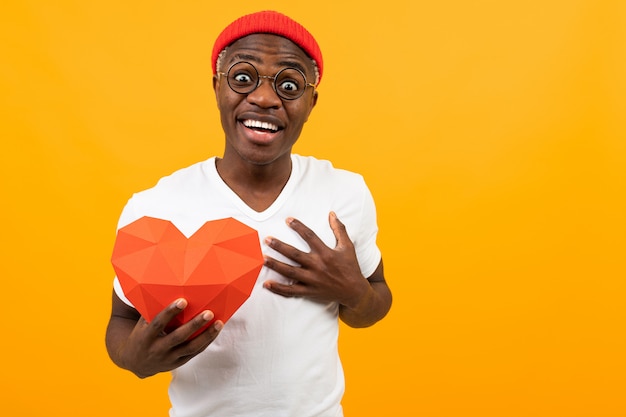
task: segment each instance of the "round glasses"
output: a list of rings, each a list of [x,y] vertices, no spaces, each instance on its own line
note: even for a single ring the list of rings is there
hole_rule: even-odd
[[[231,65],[227,72],[218,72],[219,75],[226,76],[228,84],[233,91],[239,94],[250,94],[261,85],[261,79],[268,79],[272,80],[272,86],[277,95],[281,98],[287,100],[294,100],[302,96],[308,86],[315,88],[315,84],[308,83],[303,72],[295,68],[288,67],[281,70],[273,76],[259,75],[258,71],[255,66],[248,62],[242,61]]]

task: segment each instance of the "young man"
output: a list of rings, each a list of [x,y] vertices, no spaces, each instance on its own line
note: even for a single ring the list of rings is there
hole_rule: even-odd
[[[329,162],[290,153],[318,99],[316,88],[323,76],[323,61],[317,42],[304,27],[281,13],[266,11],[239,17],[220,34],[213,48],[214,89],[225,137],[223,158],[214,157],[162,178],[154,188],[133,195],[122,212],[119,228],[141,217],[149,216],[170,220],[188,236],[207,221],[231,216],[257,230],[262,238],[265,263],[250,297],[225,325],[218,320],[193,339],[187,339],[213,319],[213,312],[206,311],[166,335],[165,325],[187,306],[186,299],[175,300],[148,324],[125,297],[116,278],[114,286],[112,314],[105,339],[113,362],[141,377],[172,370],[173,377],[169,391],[172,407],[169,415],[178,417],[205,416],[342,416],[341,401],[344,390],[343,373],[337,350],[338,318],[353,327],[368,327],[384,317],[391,306],[391,294],[384,278],[381,254],[376,244],[377,229],[374,202],[361,176],[334,168]]]

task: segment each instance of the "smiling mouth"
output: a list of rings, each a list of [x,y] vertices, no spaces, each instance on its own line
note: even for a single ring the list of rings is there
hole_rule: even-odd
[[[278,126],[271,123],[259,121],[257,120],[247,119],[242,121],[242,124],[247,128],[259,131],[264,132],[274,133],[280,130]]]

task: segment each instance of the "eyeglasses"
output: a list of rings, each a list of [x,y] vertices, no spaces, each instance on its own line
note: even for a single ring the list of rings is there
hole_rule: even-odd
[[[298,69],[289,67],[281,69],[276,75],[272,76],[259,75],[258,71],[255,66],[248,62],[243,61],[232,64],[227,72],[218,72],[219,75],[226,76],[228,84],[233,91],[239,94],[250,94],[261,85],[261,79],[268,79],[272,80],[272,86],[277,95],[284,100],[293,100],[297,99],[303,95],[308,86],[315,88],[315,84],[308,83],[303,72]]]

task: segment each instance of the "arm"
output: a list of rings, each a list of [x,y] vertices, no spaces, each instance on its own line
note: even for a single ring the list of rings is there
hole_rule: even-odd
[[[112,313],[107,327],[105,340],[108,353],[114,363],[120,367],[131,371],[142,379],[160,372],[170,371],[182,365],[201,352],[216,338],[224,324],[220,321],[215,322],[194,338],[188,339],[194,334],[213,319],[213,313],[209,311],[204,311],[185,324],[166,335],[165,330],[168,323],[188,305],[185,299],[178,299],[164,309],[149,323],[133,308],[126,304],[113,292]]]
[[[346,305],[340,305],[339,312],[339,316],[342,321],[351,327],[367,327],[372,325],[383,318],[389,312],[392,302],[392,294],[384,278],[382,259],[376,270],[367,280],[369,286],[366,291],[357,304],[351,307]]]
[[[340,319],[352,327],[366,327],[372,325],[384,317],[391,307],[392,297],[384,278],[382,261],[368,280],[361,273],[353,244],[348,235],[345,227],[334,213],[330,213],[329,222],[337,241],[334,249],[327,247],[315,233],[296,219],[288,219],[287,223],[305,240],[311,249],[307,254],[277,239],[267,238],[265,243],[288,258],[296,262],[299,266],[293,266],[266,256],[265,265],[295,282],[291,286],[268,280],[263,286],[275,293],[287,297],[304,297],[323,302],[338,302]]]

